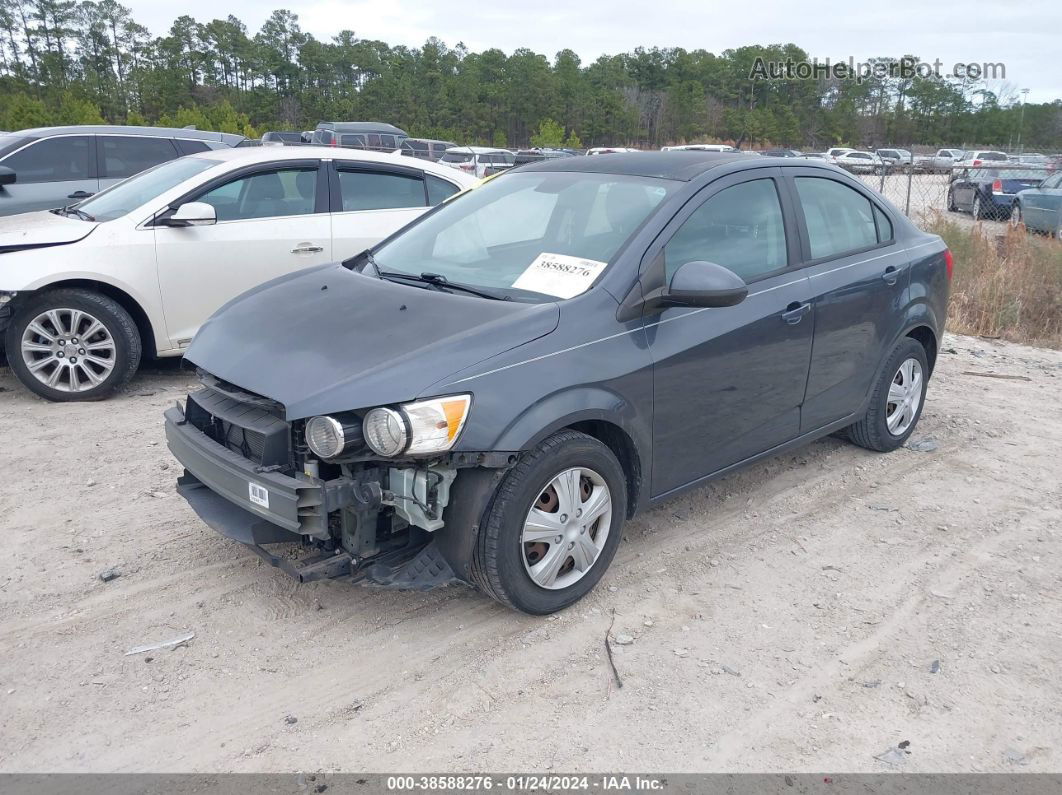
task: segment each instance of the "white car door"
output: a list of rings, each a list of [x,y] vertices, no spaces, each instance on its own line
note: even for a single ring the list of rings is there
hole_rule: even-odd
[[[287,273],[332,260],[331,226],[327,208],[327,177],[317,160],[256,165],[221,177],[182,199],[182,203],[196,201],[213,205],[218,219],[214,225],[181,227],[155,226],[156,259],[168,334],[173,345],[186,346],[202,323],[227,301],[264,282]]]
[[[333,160],[331,201],[333,210],[331,218],[334,260],[345,260],[371,247],[424,213],[428,208],[461,190],[457,184],[414,168],[366,161],[345,161]]]

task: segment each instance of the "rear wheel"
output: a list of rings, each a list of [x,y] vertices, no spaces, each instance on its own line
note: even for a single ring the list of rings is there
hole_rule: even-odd
[[[141,339],[135,323],[127,311],[111,298],[91,291],[76,289],[62,289],[34,295],[19,307],[7,330],[5,341],[9,363],[16,377],[30,390],[51,401],[81,401],[102,399],[126,382],[136,370],[141,357]]]
[[[957,207],[954,200],[953,192],[951,188],[949,188],[947,194],[947,207],[948,211],[955,212],[957,211]]]
[[[621,537],[627,500],[625,475],[613,452],[598,440],[576,431],[562,431],[550,437],[522,458],[501,483],[478,538],[474,558],[473,577],[479,587],[500,602],[523,612],[539,615],[555,612],[579,600],[596,585],[612,560]]]
[[[1015,201],[1012,207],[1009,218],[1009,222],[1012,227],[1020,227],[1023,223],[1022,210],[1019,202]]]
[[[982,220],[985,216],[982,200],[980,196],[976,195],[973,200],[972,211],[973,218],[976,220]]]
[[[908,337],[900,341],[889,356],[876,380],[866,415],[847,429],[848,438],[857,445],[880,452],[888,452],[902,446],[912,433],[920,417],[927,387],[929,370],[925,350],[918,341]]]

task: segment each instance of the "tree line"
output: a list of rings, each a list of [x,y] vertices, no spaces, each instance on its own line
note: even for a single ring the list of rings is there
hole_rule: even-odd
[[[794,44],[739,47],[718,53],[678,48],[641,48],[585,63],[569,48],[550,57],[522,47],[509,55],[496,48],[474,53],[461,44],[451,47],[433,36],[417,49],[361,38],[344,29],[325,42],[301,30],[297,14],[277,9],[253,35],[235,15],[202,23],[189,16],[178,16],[165,36],[154,36],[115,0],[0,0],[0,129],[11,130],[51,124],[108,123],[195,126],[255,136],[268,129],[310,130],[318,120],[380,120],[396,124],[415,136],[505,146],[548,145],[657,147],[665,144],[712,141],[738,142],[742,145],[821,149],[831,145],[977,145],[1053,152],[1062,149],[1062,100],[1022,106],[1013,90],[991,90],[983,81],[933,76],[762,80],[753,76],[756,62],[807,61],[810,56]]]

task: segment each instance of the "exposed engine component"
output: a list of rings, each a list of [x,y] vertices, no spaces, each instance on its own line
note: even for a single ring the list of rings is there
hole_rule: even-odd
[[[389,495],[385,493],[384,504],[393,503],[396,514],[410,524],[429,531],[436,531],[444,525],[442,514],[449,501],[450,487],[458,472],[452,468],[432,466],[425,468],[389,468]]]

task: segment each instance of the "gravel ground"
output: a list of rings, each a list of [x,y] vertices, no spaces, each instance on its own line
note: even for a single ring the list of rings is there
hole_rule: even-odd
[[[189,389],[191,376],[174,366],[146,369],[119,398],[103,403],[52,405],[33,398],[0,368],[0,531],[11,546],[0,567],[0,771],[425,771],[524,770],[815,771],[1062,771],[1060,569],[1062,501],[1062,353],[948,335],[913,448],[881,456],[830,438],[697,490],[630,522],[613,566],[594,594],[564,613],[543,620],[516,614],[461,586],[425,593],[390,592],[326,582],[300,586],[203,526],[172,489],[178,469],[163,442],[161,411]],[[195,633],[179,647],[127,655],[128,649]],[[613,620],[613,653],[622,687],[612,677],[604,647]]]

